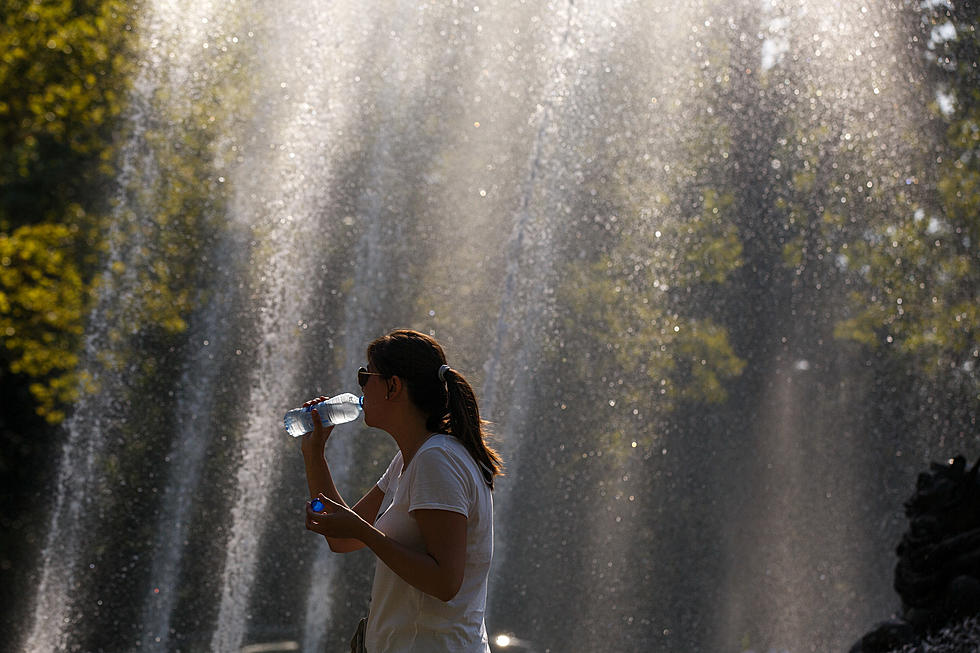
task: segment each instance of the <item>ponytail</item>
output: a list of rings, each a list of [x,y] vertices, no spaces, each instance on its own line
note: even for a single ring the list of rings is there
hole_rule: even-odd
[[[448,432],[461,441],[473,457],[480,468],[488,485],[494,489],[494,476],[502,474],[502,460],[498,453],[486,443],[484,432],[485,421],[481,420],[475,395],[470,385],[463,376],[450,368],[444,372],[448,396]]]

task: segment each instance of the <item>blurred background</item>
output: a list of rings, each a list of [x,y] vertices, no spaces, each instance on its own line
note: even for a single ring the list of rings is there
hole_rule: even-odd
[[[411,327],[434,335],[477,391],[508,467],[495,492],[496,542],[487,624],[496,651],[841,651],[900,606],[891,585],[895,546],[906,526],[902,506],[928,462],[978,455],[980,234],[980,38],[975,4],[930,0],[839,3],[831,0],[343,2],[5,0],[0,18],[0,347],[2,505],[0,509],[0,649],[11,651],[341,651],[368,604],[374,559],[367,553],[333,557],[302,525],[306,490],[299,444],[282,431],[282,414],[314,395],[353,391],[367,342],[394,327]],[[337,428],[326,452],[349,501],[376,482],[396,449],[389,437],[356,423]]]

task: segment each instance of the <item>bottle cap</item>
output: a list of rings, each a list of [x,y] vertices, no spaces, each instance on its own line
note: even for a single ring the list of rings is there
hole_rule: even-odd
[[[318,498],[311,501],[311,507],[314,512],[321,512],[325,509],[325,504]]]

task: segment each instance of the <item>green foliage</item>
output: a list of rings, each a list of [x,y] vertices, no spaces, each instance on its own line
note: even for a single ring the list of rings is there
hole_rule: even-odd
[[[658,405],[667,408],[678,400],[717,402],[726,398],[723,380],[739,375],[744,365],[731,347],[725,330],[710,320],[696,315],[695,307],[686,305],[682,299],[691,285],[722,282],[740,263],[740,246],[730,225],[718,209],[729,202],[710,192],[706,196],[700,216],[659,233],[650,244],[629,238],[590,266],[570,266],[559,297],[559,305],[567,307],[566,332],[586,342],[604,343],[610,359],[606,366],[628,380],[625,399],[628,404],[646,405],[652,396],[659,396]],[[580,365],[595,365],[595,361],[579,360]],[[677,256],[666,253],[675,246]],[[658,249],[662,262],[656,263]]]
[[[54,424],[64,418],[65,406],[77,397],[79,386],[76,370],[85,314],[90,304],[92,282],[103,245],[101,234],[106,209],[104,192],[113,175],[113,131],[123,110],[130,63],[129,10],[124,2],[109,1],[95,2],[6,2],[0,39],[0,222],[3,263],[0,290],[3,294],[2,318],[3,360],[9,372],[29,379],[31,393],[37,402],[37,412]]]
[[[112,130],[124,107],[132,36],[128,23],[130,10],[125,3],[114,0],[82,2],[31,2],[14,0],[6,3],[0,39],[0,166],[0,230],[9,231],[13,225],[44,220],[63,221],[67,203],[92,201],[90,188],[103,186],[112,173]]]
[[[0,234],[0,331],[12,373],[25,375],[35,380],[29,388],[39,403],[37,411],[50,422],[57,422],[64,418],[62,404],[75,398],[78,385],[75,371],[78,361],[79,341],[83,331],[83,318],[87,302],[86,289],[78,269],[70,257],[74,236],[70,229],[62,225],[43,224],[20,227],[11,235]]]
[[[104,243],[101,233],[108,208],[104,198],[114,173],[113,132],[123,111],[131,62],[130,9],[122,2],[107,0],[99,2],[6,2],[0,33],[0,237],[3,261],[0,281],[3,348],[2,359],[6,372],[27,378],[38,413],[53,424],[64,418],[65,406],[77,396],[79,381],[76,374],[84,316],[90,304],[92,284]]]
[[[725,288],[743,262],[743,246],[738,233],[728,154],[732,135],[711,105],[713,98],[705,96],[680,104],[662,105],[652,100],[649,125],[629,121],[618,127],[622,134],[643,134],[661,146],[637,153],[637,140],[605,141],[582,155],[595,169],[584,177],[600,181],[571,213],[595,216],[587,228],[575,233],[580,254],[562,259],[556,296],[561,336],[556,365],[567,387],[583,386],[583,396],[567,397],[567,406],[588,406],[587,414],[575,419],[594,419],[590,444],[602,443],[599,449],[624,455],[647,449],[662,435],[660,428],[673,410],[684,404],[720,403],[728,399],[731,381],[742,373],[746,362],[733,347],[727,327],[719,321],[714,296]],[[726,52],[712,50],[687,59],[692,69],[677,71],[678,77],[708,75],[699,66],[708,59],[725,58]],[[669,90],[653,87],[651,94],[685,94],[686,88]],[[719,84],[730,84],[728,74],[718,74]]]
[[[657,424],[681,403],[719,403],[728,397],[727,383],[742,373],[745,363],[732,348],[727,330],[708,315],[698,299],[723,285],[741,264],[741,247],[727,211],[732,197],[705,189],[693,217],[663,219],[659,229],[650,229],[646,214],[675,215],[661,196],[651,195],[647,206],[631,220],[617,220],[622,226],[596,259],[588,264],[572,259],[562,268],[562,282],[556,293],[563,343],[561,373],[580,380],[585,397],[568,397],[573,405],[596,406],[609,401],[609,413],[600,418],[594,440],[610,453],[628,454],[639,444],[646,450],[657,437]],[[605,386],[607,395],[603,400],[591,394]]]
[[[846,316],[836,324],[835,335],[875,348],[883,348],[914,361],[920,373],[932,377],[951,374],[973,379],[974,388],[978,385],[975,371],[980,355],[980,251],[977,247],[980,231],[980,120],[975,57],[980,41],[976,32],[977,8],[958,2],[955,9],[940,4],[907,8],[921,32],[917,35],[924,94],[945,93],[953,110],[942,111],[938,102],[924,102],[913,130],[881,133],[878,139],[891,138],[890,147],[903,152],[900,158],[881,157],[875,140],[857,136],[877,126],[855,122],[840,129],[856,137],[846,142],[823,126],[798,134],[795,141],[807,143],[797,161],[791,198],[785,200],[793,220],[806,226],[786,248],[787,263],[799,268],[818,254],[836,262],[848,279],[851,303]],[[956,28],[955,38],[938,42],[932,27],[947,22]],[[873,161],[876,175],[866,172]]]
[[[233,131],[233,122],[245,115],[239,54],[226,47],[216,48],[205,75],[194,75],[190,84],[178,65],[153,70],[152,96],[138,98],[156,119],[139,124],[125,119],[134,74],[148,74],[135,57],[139,32],[130,25],[137,18],[134,7],[115,0],[82,2],[9,2],[0,33],[0,204],[0,230],[6,245],[32,253],[24,258],[10,257],[9,284],[21,283],[15,279],[64,279],[62,291],[73,298],[62,307],[74,317],[51,318],[8,284],[3,291],[18,302],[5,316],[5,328],[17,338],[4,343],[6,370],[27,378],[40,412],[51,422],[63,417],[66,403],[77,397],[71,368],[78,363],[84,317],[94,308],[99,295],[97,321],[106,332],[96,362],[118,369],[139,360],[141,367],[152,366],[155,355],[139,348],[173,346],[172,338],[186,329],[188,316],[200,298],[198,289],[210,263],[202,251],[215,231],[214,216],[220,215],[224,188],[214,169],[214,138]],[[56,242],[56,257],[39,255]],[[221,101],[237,108],[235,114],[220,108]],[[43,332],[31,325],[44,323]]]
[[[701,213],[683,224],[673,238],[678,243],[682,243],[681,249],[683,256],[678,274],[683,279],[697,280],[702,283],[723,283],[732,271],[741,265],[742,246],[735,228],[729,217],[734,201],[734,196],[730,193],[722,194],[713,189],[706,189],[698,199],[701,207]]]

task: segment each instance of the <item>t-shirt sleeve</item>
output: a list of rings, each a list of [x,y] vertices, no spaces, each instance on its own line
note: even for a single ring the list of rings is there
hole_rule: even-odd
[[[409,511],[421,509],[438,509],[460,513],[468,517],[470,513],[472,480],[464,464],[448,451],[439,447],[430,447],[419,452],[413,465],[413,476],[410,487]]]
[[[401,453],[399,450],[395,455],[385,471],[376,483],[377,487],[384,493],[387,494],[392,476],[397,476],[399,467],[401,463]]]

